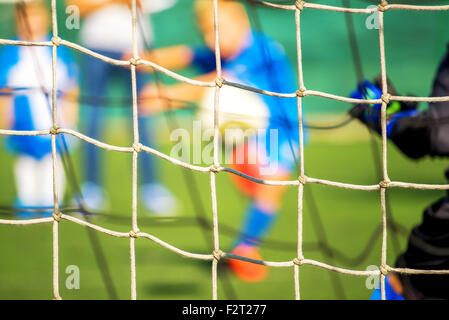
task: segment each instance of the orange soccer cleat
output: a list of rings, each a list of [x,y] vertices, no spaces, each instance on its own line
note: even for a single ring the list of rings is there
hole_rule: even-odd
[[[233,259],[229,259],[229,265],[230,269],[242,280],[248,282],[258,282],[263,280],[267,277],[268,273],[268,268],[265,266],[244,261]],[[244,244],[240,244],[230,252],[233,254],[249,258],[258,260],[262,260],[262,258],[257,247]]]

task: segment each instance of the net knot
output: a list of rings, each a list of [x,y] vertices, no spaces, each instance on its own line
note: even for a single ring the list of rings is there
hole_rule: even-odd
[[[131,230],[129,233],[129,237],[132,238],[138,238],[138,233],[141,231],[138,229],[134,230]]]
[[[303,185],[305,185],[307,182],[307,176],[303,175],[301,176],[299,176],[298,179],[299,183]]]
[[[53,135],[57,135],[59,133],[59,129],[61,129],[57,126],[52,126],[54,127],[50,128],[50,134]]]
[[[299,97],[305,97],[306,95],[306,88],[303,87],[296,91],[296,96]]]
[[[213,164],[215,165],[210,166],[210,172],[217,173],[221,171],[222,171],[221,167],[217,165]]]
[[[293,263],[298,266],[302,266],[304,263],[304,258],[302,257],[297,257],[293,259]]]
[[[220,88],[222,87],[225,81],[223,78],[217,77],[215,80],[215,84]]]
[[[224,254],[222,250],[218,249],[219,250],[215,250],[212,252],[213,258],[217,261],[219,261]]]
[[[134,143],[132,147],[133,147],[133,149],[136,153],[140,153],[142,151],[143,145],[140,143]]]
[[[390,103],[391,95],[387,93],[388,94],[383,94],[381,98],[382,102],[383,102],[388,105]]]
[[[58,47],[61,43],[62,39],[61,38],[57,36],[53,36],[51,40],[51,42],[52,42],[54,46]]]
[[[54,221],[59,222],[60,222],[62,216],[61,212],[53,212],[52,216],[54,220]]]
[[[384,265],[381,265],[379,269],[381,274],[385,276],[387,275],[389,271],[388,266]]]
[[[139,57],[135,58],[133,57],[129,59],[130,66],[131,65],[137,66],[139,64],[140,60],[140,58]]]
[[[304,9],[305,3],[305,2],[301,0],[297,0],[295,4],[296,8],[300,11],[302,11]]]
[[[382,188],[388,188],[390,185],[391,181],[389,180],[386,180],[379,182],[379,186]]]
[[[382,12],[383,12],[387,11],[387,7],[388,3],[387,1],[382,1],[381,4],[378,5],[378,10]]]

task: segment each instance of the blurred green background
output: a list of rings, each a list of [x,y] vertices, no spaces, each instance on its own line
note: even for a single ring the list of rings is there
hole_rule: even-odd
[[[342,267],[363,270],[368,266],[380,264],[380,237],[373,237],[381,222],[379,192],[352,191],[309,184],[304,213],[305,257]],[[424,12],[390,11],[385,14],[385,40],[388,75],[401,94],[429,96],[435,70],[446,49],[448,39],[447,24],[449,12]],[[301,16],[304,79],[306,88],[346,96],[356,84],[344,14],[317,10],[304,10]],[[51,224],[22,227],[0,225],[0,299],[52,299],[52,241]],[[136,244],[137,276],[137,291],[139,299],[211,299],[211,263],[183,258],[145,239],[137,239]],[[305,167],[307,176],[357,184],[376,184],[380,179],[376,173],[369,135],[363,127],[353,123],[341,129],[328,131],[310,131],[310,139],[305,151]],[[184,250],[201,253],[211,253],[212,235],[194,221],[199,207],[193,203],[188,186],[182,178],[183,169],[156,158],[163,180],[179,199],[179,215],[172,219],[155,219],[139,205],[139,229]],[[64,299],[108,299],[107,293],[85,228],[63,220],[60,224],[60,255],[61,294]],[[131,155],[102,151],[104,155],[104,183],[109,196],[108,211],[113,217],[95,218],[94,223],[113,230],[128,232],[131,228]],[[337,274],[311,266],[303,266],[300,273],[301,295],[303,299],[367,299],[371,292],[365,285],[366,278]],[[407,231],[420,222],[422,210],[444,192],[389,189],[393,218],[405,228],[400,232],[388,232],[388,263],[392,266],[398,253],[405,249]],[[245,283],[230,275],[219,280],[219,298],[256,299],[292,299],[294,295],[293,268],[271,268],[269,278],[261,283]],[[170,9],[152,16],[156,47],[178,44],[202,44],[201,38],[194,22],[191,0],[180,0]],[[297,189],[291,187],[286,195],[280,217],[262,247],[263,258],[272,261],[289,261],[296,255],[297,223]],[[217,189],[221,249],[228,250],[231,246],[248,200],[234,188],[226,173],[218,174]],[[446,183],[443,173],[448,161],[441,159],[408,160],[390,143],[388,155],[390,178],[394,180],[425,183]],[[119,298],[128,299],[130,295],[129,241],[97,233]],[[260,7],[248,7],[250,15],[259,14],[263,31],[283,44],[296,71],[296,43],[294,13]],[[369,80],[380,73],[378,30],[365,27],[366,15],[353,15],[365,74]],[[114,145],[126,146],[132,144],[129,109],[111,106],[103,140]],[[314,97],[305,97],[305,112],[308,120],[315,123],[337,121],[352,105],[341,102]],[[0,205],[11,205],[14,201],[13,157],[4,150],[2,138],[0,178],[1,182]],[[154,118],[153,130],[157,138],[157,148],[166,153],[170,152],[169,130],[162,115]],[[14,15],[12,6],[0,5],[0,38],[14,37]],[[208,174],[192,173],[199,188],[199,196],[207,216],[211,219],[209,178]],[[65,286],[65,268],[70,265],[78,265],[81,273],[81,289],[68,291]],[[65,9],[63,1],[58,1],[58,15],[61,37],[79,43],[77,31],[65,29]],[[177,122],[189,129],[196,114],[184,111],[173,114]],[[86,142],[81,142],[73,154],[79,180],[82,176],[81,154]],[[124,97],[123,83],[112,84],[109,93],[110,97]],[[369,1],[350,1],[353,7],[366,8]],[[195,70],[180,70],[182,75],[195,76]],[[318,1],[318,3],[341,5],[339,1]],[[70,191],[65,202],[71,202]],[[83,122],[81,107],[80,129]],[[309,190],[316,204],[311,201]]]

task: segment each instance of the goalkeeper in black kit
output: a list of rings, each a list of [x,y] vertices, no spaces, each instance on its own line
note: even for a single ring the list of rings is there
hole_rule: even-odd
[[[429,103],[429,109],[420,112],[417,108],[418,103],[392,101],[387,104],[387,137],[407,156],[414,159],[419,159],[426,156],[437,157],[449,157],[449,101]],[[396,259],[396,267],[425,270],[449,270],[449,191],[445,196],[434,203],[424,210],[423,219],[420,225],[414,227],[409,237],[407,249]],[[386,278],[386,300],[449,299],[449,275],[410,275],[395,273],[390,273]],[[357,104],[349,113],[363,123],[380,134],[381,130],[381,105]],[[433,83],[432,97],[449,97],[449,44],[448,50],[439,67]],[[373,83],[365,81],[352,93],[351,97],[361,99],[380,99],[382,95],[380,80],[376,79]],[[380,289],[376,289],[370,299],[375,300],[381,299]],[[389,83],[387,92],[392,95],[398,95]],[[444,174],[449,180],[449,167]]]

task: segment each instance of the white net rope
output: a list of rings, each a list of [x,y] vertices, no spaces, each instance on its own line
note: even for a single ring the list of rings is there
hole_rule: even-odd
[[[389,180],[387,160],[386,109],[389,101],[407,101],[436,102],[449,101],[449,96],[441,97],[426,97],[394,96],[388,93],[384,40],[384,16],[388,10],[449,11],[449,5],[429,6],[390,4],[382,0],[376,8],[368,9],[348,8],[308,3],[299,0],[293,5],[283,5],[262,1],[256,1],[261,5],[295,12],[298,74],[299,89],[292,93],[284,93],[272,92],[228,81],[222,77],[218,27],[218,0],[213,0],[215,33],[216,77],[215,82],[207,82],[190,79],[167,69],[153,62],[138,57],[136,26],[137,9],[136,0],[132,0],[132,24],[133,56],[129,61],[113,59],[90,50],[75,43],[62,39],[58,35],[56,0],[52,0],[52,41],[23,41],[0,39],[1,45],[40,46],[52,47],[52,69],[53,75],[52,98],[52,127],[46,130],[32,131],[0,130],[0,135],[20,135],[24,136],[43,135],[51,135],[53,166],[53,187],[54,201],[52,217],[26,220],[10,220],[0,219],[0,224],[13,225],[53,224],[53,291],[54,299],[61,299],[59,287],[59,224],[61,220],[66,220],[118,238],[128,238],[130,242],[130,265],[131,299],[136,299],[136,267],[135,242],[137,238],[146,238],[180,255],[188,258],[212,261],[212,299],[217,300],[217,267],[221,258],[231,258],[272,267],[282,267],[293,268],[295,298],[300,300],[300,266],[310,265],[349,275],[365,277],[370,276],[381,276],[381,297],[385,300],[385,277],[390,272],[406,274],[449,274],[449,270],[422,270],[390,267],[387,263],[387,228],[386,193],[388,188],[406,188],[428,190],[449,190],[449,185],[423,184],[395,181]],[[230,86],[266,95],[284,98],[297,97],[299,132],[299,153],[300,175],[297,180],[283,181],[261,180],[227,167],[221,166],[219,162],[219,93],[222,86]],[[361,14],[378,14],[379,22],[379,44],[383,94],[381,99],[359,100],[307,89],[304,84],[301,48],[301,14],[304,9],[323,10]],[[315,96],[352,103],[381,104],[382,168],[382,180],[376,185],[356,185],[305,176],[304,155],[304,141],[302,101],[305,96]],[[298,213],[297,256],[288,261],[275,261],[255,260],[225,252],[220,249],[218,221],[218,212],[216,188],[216,175],[220,172],[226,172],[237,175],[257,183],[275,186],[289,186],[298,188]],[[179,81],[197,86],[215,87],[214,116],[214,164],[207,167],[193,165],[176,159],[140,143],[138,125],[138,108],[136,82],[136,69],[138,65],[148,66]],[[130,68],[132,89],[133,144],[127,148],[104,143],[73,130],[59,127],[57,120],[57,88],[56,84],[57,64],[57,50],[59,45],[63,45],[111,64]],[[379,269],[372,271],[345,269],[318,261],[305,258],[303,252],[303,197],[304,189],[309,183],[347,189],[379,192],[382,217],[382,243]],[[174,164],[198,172],[209,173],[211,190],[214,248],[212,253],[193,253],[182,250],[152,235],[139,230],[137,220],[138,209],[137,204],[138,156],[141,151],[157,156]],[[63,213],[59,207],[56,173],[57,159],[56,134],[69,134],[103,149],[117,152],[132,153],[132,211],[131,232],[119,232],[105,228]]]

